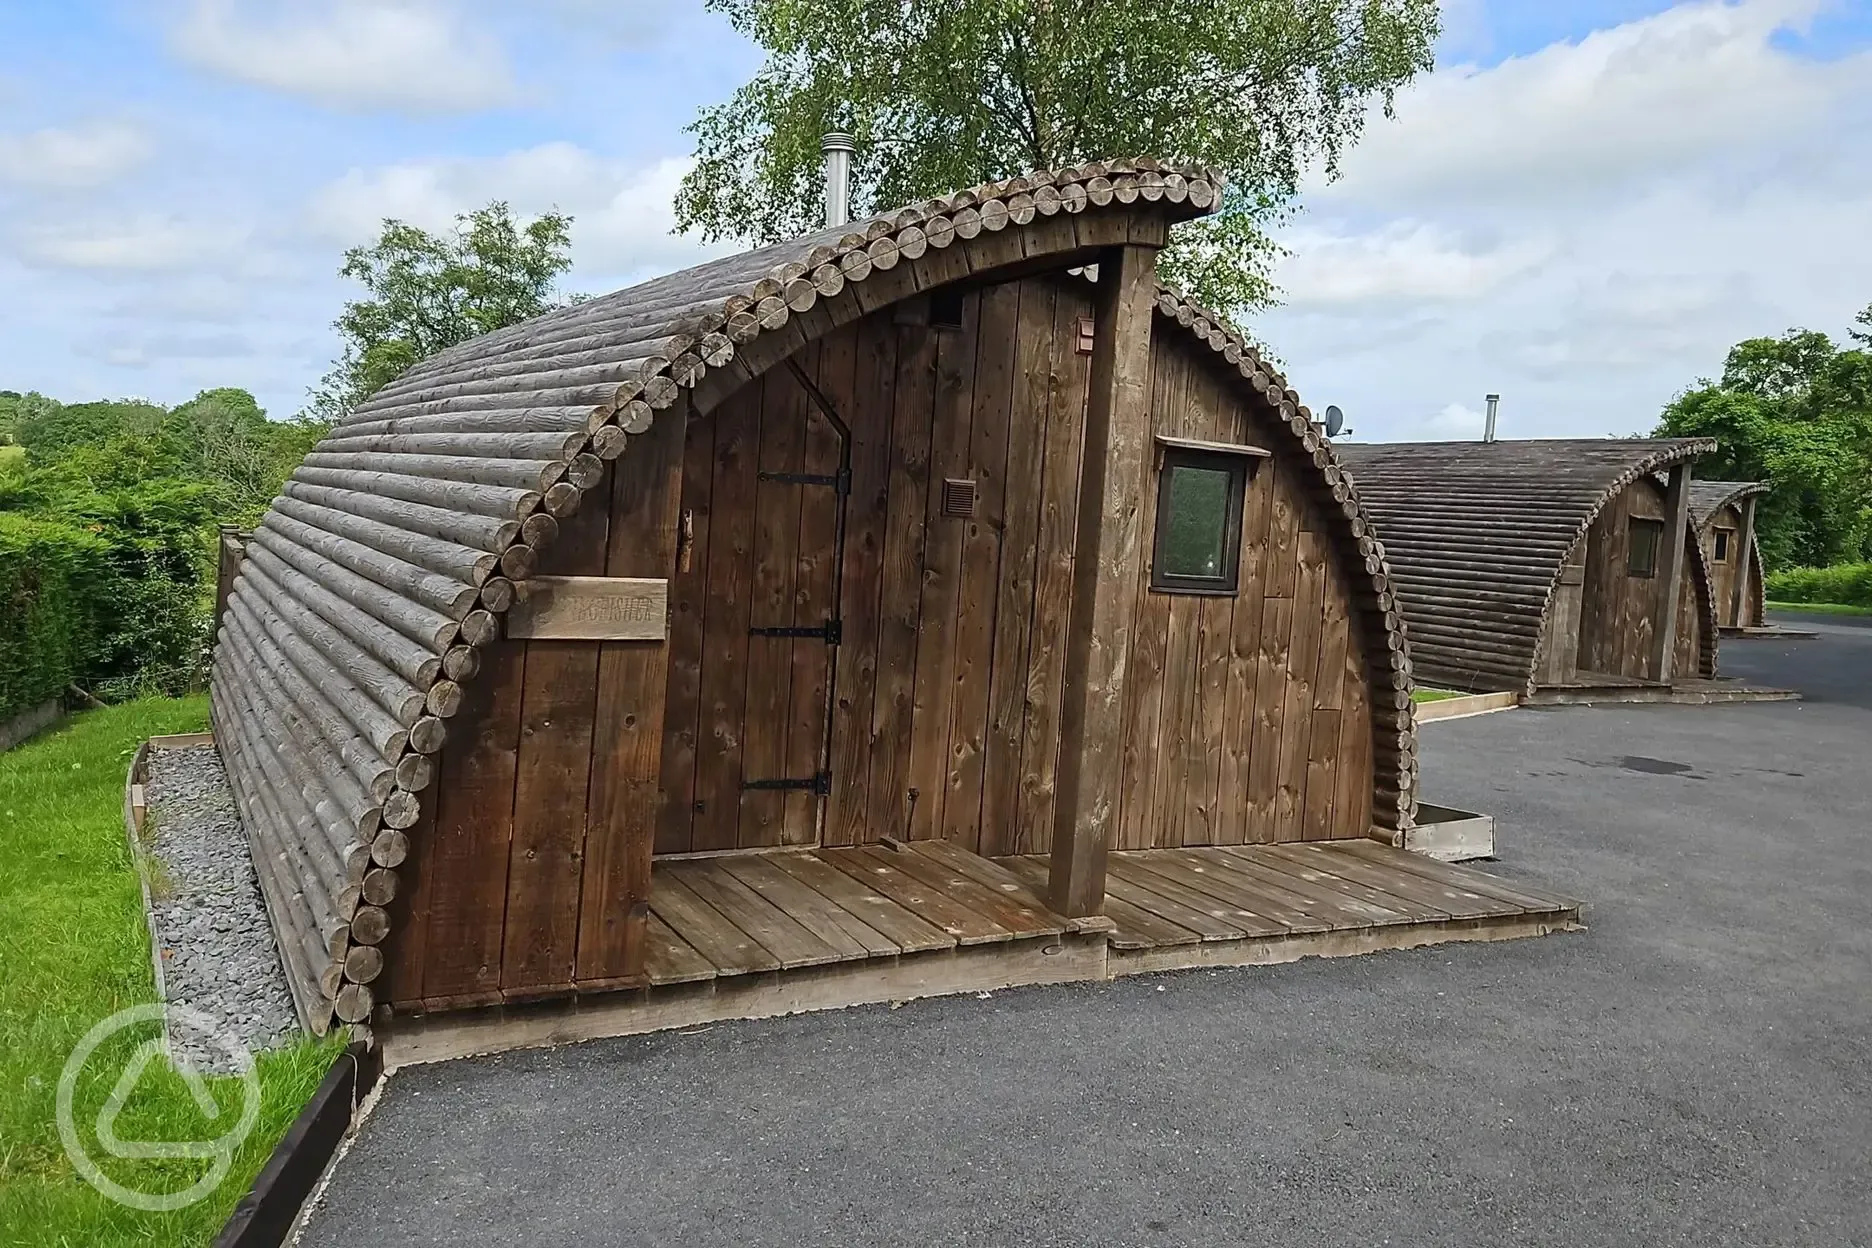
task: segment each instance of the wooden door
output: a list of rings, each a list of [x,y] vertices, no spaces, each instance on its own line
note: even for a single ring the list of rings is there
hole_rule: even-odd
[[[672,657],[659,853],[818,844],[829,780],[827,759],[831,650],[840,638],[835,571],[844,493],[839,434],[812,402],[795,372],[781,366],[691,427],[681,527],[684,538],[673,588]]]

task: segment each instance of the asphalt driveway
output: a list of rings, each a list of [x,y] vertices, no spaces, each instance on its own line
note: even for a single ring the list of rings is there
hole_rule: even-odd
[[[1830,1245],[1872,1243],[1872,698],[1729,706],[1522,710],[1426,727],[1427,796],[1499,815],[1503,874],[1568,891],[1588,901],[1585,933],[1246,970],[1201,972],[811,1015],[406,1070],[395,1075],[334,1177],[306,1244],[1016,1245]],[[1860,643],[1832,631],[1815,641],[1737,643],[1734,674],[1796,685],[1818,673],[1846,690],[1872,681],[1872,629]]]
[[[1844,616],[1773,611],[1768,623],[1819,633],[1818,639],[1724,639],[1719,646],[1720,675],[1800,689],[1809,702],[1842,703],[1872,710],[1872,616]]]

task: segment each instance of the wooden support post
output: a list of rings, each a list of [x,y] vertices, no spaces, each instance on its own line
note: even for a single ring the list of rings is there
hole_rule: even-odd
[[[1684,567],[1688,525],[1690,464],[1681,461],[1670,469],[1665,500],[1665,530],[1656,573],[1662,580],[1662,599],[1654,631],[1651,670],[1659,682],[1672,683],[1676,635],[1677,610]]]
[[[1070,621],[1066,646],[1056,807],[1049,880],[1049,905],[1070,918],[1100,913],[1104,902],[1106,863],[1121,781],[1123,693],[1139,579],[1144,492],[1150,444],[1149,379],[1156,248],[1128,243],[1101,254],[1077,520]]]
[[[1737,547],[1735,561],[1737,569],[1732,590],[1732,597],[1727,623],[1736,627],[1745,627],[1762,623],[1749,617],[1750,598],[1749,587],[1751,576],[1760,576],[1760,570],[1756,563],[1754,535],[1757,497],[1751,495],[1742,501],[1742,521],[1736,537]]]

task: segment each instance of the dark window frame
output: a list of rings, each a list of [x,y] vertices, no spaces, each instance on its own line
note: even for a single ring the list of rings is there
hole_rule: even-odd
[[[1156,475],[1157,497],[1151,555],[1150,592],[1219,597],[1239,594],[1242,533],[1246,490],[1254,474],[1256,456],[1266,454],[1251,448],[1202,448],[1161,443]],[[1228,473],[1226,509],[1222,534],[1223,576],[1203,577],[1170,573],[1164,570],[1164,545],[1167,534],[1171,492],[1168,487],[1174,471],[1184,468]]]
[[[1656,577],[1667,526],[1662,520],[1632,515],[1628,520],[1626,573],[1629,578],[1651,579]],[[1640,532],[1647,532],[1652,535],[1645,552],[1647,556],[1641,563],[1640,557],[1641,547],[1635,539]]]

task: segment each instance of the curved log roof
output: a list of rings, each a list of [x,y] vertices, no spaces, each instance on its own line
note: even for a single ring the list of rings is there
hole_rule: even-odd
[[[471,340],[423,362],[358,408],[307,455],[252,536],[217,638],[211,695],[214,722],[301,1017],[316,1031],[369,1018],[398,882],[452,718],[541,551],[627,443],[690,390],[697,410],[829,329],[932,286],[973,275],[1085,264],[1112,243],[1161,239],[1165,224],[1210,210],[1220,185],[1206,170],[1143,159],[1082,166],[994,183],[843,228],[702,265]],[[1231,329],[1172,291],[1161,292],[1159,317],[1195,333],[1271,407],[1320,474],[1317,490],[1343,520],[1339,539],[1371,581],[1358,587],[1373,673],[1380,822],[1407,827],[1415,804],[1408,659],[1401,621],[1356,496],[1292,390]]]
[[[1679,439],[1527,440],[1334,445],[1339,461],[1353,478],[1385,552],[1391,584],[1409,627],[1414,664],[1422,680],[1466,688],[1531,689],[1540,640],[1561,566],[1603,508],[1635,479],[1716,449],[1713,438]]]
[[[1748,497],[1766,494],[1771,488],[1769,483],[1693,479],[1689,486],[1689,505],[1692,521],[1699,534],[1707,531],[1717,512],[1730,504],[1739,503]]]

